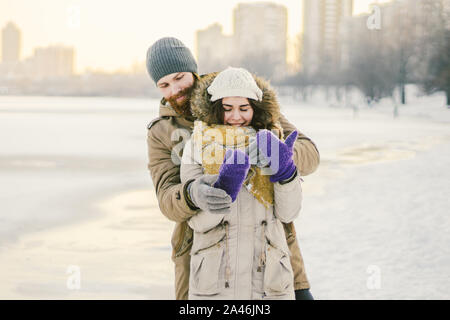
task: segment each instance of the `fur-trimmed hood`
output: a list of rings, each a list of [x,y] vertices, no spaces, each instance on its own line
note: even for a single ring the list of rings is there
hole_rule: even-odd
[[[208,88],[219,73],[211,73],[204,76],[197,80],[192,91],[190,100],[191,112],[196,119],[206,122],[208,124],[215,124],[211,115],[212,103],[210,100],[211,96],[207,91]],[[275,91],[270,86],[269,82],[260,77],[253,75],[256,83],[263,93],[262,104],[263,107],[271,116],[273,123],[278,123],[280,115],[280,107],[277,100]]]

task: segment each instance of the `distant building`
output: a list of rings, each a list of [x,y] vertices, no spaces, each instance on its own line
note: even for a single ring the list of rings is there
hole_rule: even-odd
[[[21,31],[14,23],[10,22],[2,29],[2,63],[15,63],[20,60],[21,52]]]
[[[233,10],[233,33],[235,41],[235,51],[242,64],[246,65],[250,65],[261,69],[263,74],[265,69],[269,73],[269,69],[273,69],[273,78],[284,77],[286,69],[287,47],[287,7],[269,2],[258,2],[256,3],[241,3]]]
[[[302,48],[302,39],[301,34],[297,34],[297,35],[293,37],[287,41],[287,75],[292,75],[297,73],[301,70]]]
[[[328,70],[335,67],[339,68],[341,56],[340,39],[342,23],[345,18],[352,16],[353,8],[353,0],[303,0],[303,44],[302,48],[303,52],[302,61],[302,65],[304,70],[309,73],[316,73],[319,69]]]
[[[229,66],[234,64],[234,55],[237,51],[234,45],[232,36],[227,36],[222,33],[222,26],[216,23],[203,30],[196,31],[196,52],[198,65],[200,74],[220,71]]]
[[[75,50],[71,47],[67,47],[59,45],[55,45],[43,48],[35,48],[34,53],[29,62],[31,65],[32,73],[39,78],[61,77],[65,77],[73,75],[74,71]]]

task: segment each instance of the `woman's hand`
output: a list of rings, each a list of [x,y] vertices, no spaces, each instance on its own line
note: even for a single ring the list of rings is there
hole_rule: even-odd
[[[294,131],[286,138],[285,142],[283,142],[269,130],[262,130],[257,133],[256,137],[258,149],[266,159],[270,168],[272,174],[270,178],[270,182],[277,182],[282,180],[286,180],[293,176],[297,168],[296,167],[293,160],[293,147],[298,135],[298,131]]]
[[[224,160],[219,170],[219,176],[217,181],[214,185],[215,188],[219,188],[224,190],[231,198],[234,203],[245,179],[248,173],[250,166],[249,159],[247,155],[243,152],[239,150],[227,150]]]

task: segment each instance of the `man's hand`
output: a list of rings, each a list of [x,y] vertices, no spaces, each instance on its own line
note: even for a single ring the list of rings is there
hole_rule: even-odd
[[[189,184],[188,189],[189,194],[191,199],[195,206],[196,206],[202,210],[207,211],[214,214],[227,214],[231,212],[231,206],[232,200],[230,196],[223,190],[212,186],[218,179],[218,175],[203,175],[195,180]]]

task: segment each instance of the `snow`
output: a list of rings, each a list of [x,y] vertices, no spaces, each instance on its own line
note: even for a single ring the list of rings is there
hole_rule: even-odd
[[[371,109],[362,105],[354,118],[352,109],[330,108],[317,101],[297,106],[290,102],[284,110],[289,119],[315,141],[321,153],[321,164],[316,172],[304,178],[304,203],[301,216],[296,222],[297,233],[313,295],[316,299],[450,299],[450,200],[450,176],[448,168],[450,161],[450,109],[443,107],[444,97],[438,95],[430,97],[412,97],[408,106],[400,106],[398,118],[394,119],[390,102],[385,101]],[[318,114],[312,117],[302,117],[312,110]]]
[[[174,268],[171,260],[170,239],[174,224],[160,213],[146,166],[146,125],[157,113],[158,101],[100,98],[45,98],[17,97],[0,100],[0,171],[2,175],[0,245],[0,299],[174,299]],[[414,87],[408,87],[408,106],[399,106],[397,119],[393,117],[392,102],[386,99],[369,109],[354,92],[348,99],[348,104],[325,100],[319,91],[308,103],[281,98],[282,111],[300,130],[315,142],[320,152],[320,165],[313,174],[303,177],[303,209],[295,223],[312,294],[317,299],[450,299],[450,200],[450,110],[445,105],[445,95],[420,96]],[[70,290],[66,285],[70,275],[66,272],[71,265],[79,266],[81,271],[81,290]]]

